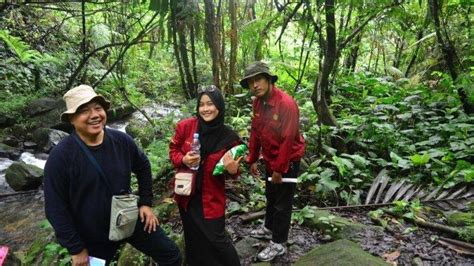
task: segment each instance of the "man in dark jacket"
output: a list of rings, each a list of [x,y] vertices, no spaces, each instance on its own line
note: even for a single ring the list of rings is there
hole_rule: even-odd
[[[179,250],[159,226],[159,222],[150,207],[153,199],[150,164],[147,157],[127,134],[105,127],[107,117],[106,112],[111,104],[102,96],[96,94],[91,86],[81,85],[68,91],[63,97],[68,108],[61,116],[61,121],[70,122],[74,127],[74,132],[58,144],[51,152],[46,164],[44,174],[45,207],[46,215],[53,227],[59,242],[72,255],[72,265],[89,265],[89,256],[100,258],[110,263],[121,243],[127,242],[153,259],[161,265],[180,265],[181,261]],[[136,174],[139,188],[139,215],[133,235],[121,241],[110,241],[108,237],[112,195],[129,193],[132,172]],[[106,176],[102,176],[81,147],[80,142],[83,142]]]
[[[296,180],[300,161],[304,153],[304,140],[299,131],[299,109],[293,98],[275,86],[278,77],[270,72],[268,65],[262,62],[255,62],[246,68],[244,77],[240,82],[242,87],[250,89],[256,98],[253,102],[253,115],[249,145],[249,154],[246,161],[250,164],[250,173],[255,176],[259,175],[256,162],[262,153],[266,171],[265,179],[267,184],[265,189],[267,202],[264,226],[251,232],[252,236],[272,239],[269,245],[256,256],[260,261],[270,261],[276,256],[286,254],[286,244],[289,232],[293,199],[296,187]]]

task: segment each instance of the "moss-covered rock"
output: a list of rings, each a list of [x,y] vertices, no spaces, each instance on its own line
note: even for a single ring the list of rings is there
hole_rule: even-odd
[[[20,157],[21,153],[20,152],[17,148],[6,145],[7,144],[0,143],[0,157],[3,157],[8,158],[12,160],[16,160]]]
[[[474,225],[474,212],[461,212],[455,211],[457,212],[453,212],[446,215],[447,221],[448,224],[452,226],[459,226]]]
[[[149,265],[152,260],[151,258],[142,253],[131,245],[127,243],[123,245],[119,252],[119,255],[117,261],[117,265]],[[179,249],[184,259],[184,238],[182,234],[173,234],[173,233],[169,235],[170,239],[175,242]]]
[[[139,141],[143,148],[145,148],[149,146],[153,140],[155,136],[155,131],[153,127],[148,123],[144,121],[136,120],[131,120],[129,124],[127,125],[126,129],[126,133],[133,137],[135,139]]]
[[[27,164],[20,162],[15,162],[7,168],[5,175],[5,179],[10,186],[12,188],[16,191],[28,190],[37,188],[41,185],[43,178],[43,170],[36,166]]]
[[[339,266],[368,265],[388,265],[385,261],[366,252],[355,243],[345,239],[341,239],[315,248],[305,255],[300,258],[295,264],[295,266],[300,266],[335,265]]]
[[[28,123],[32,125],[35,128],[43,127],[46,128],[54,128],[61,123],[60,118],[61,113],[66,109],[65,102],[61,99],[44,98],[40,98],[32,101],[25,107],[25,112],[29,118],[28,119]]]
[[[305,219],[304,223],[309,227],[316,230],[319,230],[335,239],[340,239],[344,238],[354,240],[361,238],[364,234],[363,233],[368,229],[376,231],[383,231],[383,227],[376,226],[364,225],[360,223],[338,216],[332,214],[326,210],[320,210],[314,209],[314,216],[310,218]]]
[[[176,202],[175,204],[171,198],[165,198],[164,200],[160,202],[157,206],[153,207],[154,212],[159,218],[162,217],[170,217],[170,215],[174,212],[176,212],[178,208]]]
[[[254,246],[260,242],[259,240],[252,237],[246,237],[239,241],[235,244],[235,248],[241,260],[250,257],[254,256],[257,252],[259,250]]]
[[[107,112],[107,119],[110,123],[111,122],[123,119],[132,114],[135,110],[131,105],[123,105],[119,106],[110,108]]]
[[[119,257],[117,261],[117,265],[145,265],[145,261],[147,260],[146,256],[129,244],[128,243],[123,246],[123,247],[120,252],[120,253]]]

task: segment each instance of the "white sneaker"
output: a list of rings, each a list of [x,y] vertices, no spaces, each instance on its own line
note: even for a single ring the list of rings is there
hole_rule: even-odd
[[[272,231],[267,228],[263,225],[255,229],[250,232],[250,235],[255,238],[260,238],[267,239],[271,240],[272,238]]]
[[[287,249],[284,245],[279,243],[275,243],[272,241],[270,241],[270,244],[257,255],[257,257],[260,261],[264,261],[264,262],[273,260],[276,256],[278,256],[282,255],[286,253]]]

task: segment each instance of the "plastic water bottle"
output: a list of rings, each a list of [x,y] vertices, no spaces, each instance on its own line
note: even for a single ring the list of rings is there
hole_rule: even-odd
[[[199,139],[199,134],[194,132],[193,139],[191,146],[191,151],[193,154],[194,155],[199,155],[200,153],[200,147],[201,147]],[[198,170],[199,166],[199,164],[195,166],[190,168],[192,170]]]

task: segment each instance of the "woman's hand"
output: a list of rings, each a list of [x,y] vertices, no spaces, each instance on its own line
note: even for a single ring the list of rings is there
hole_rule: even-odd
[[[224,167],[229,174],[233,175],[237,173],[239,169],[240,161],[241,161],[243,157],[241,156],[235,160],[232,157],[232,155],[230,151],[229,151],[227,152],[226,152],[223,158],[223,161]]]
[[[191,151],[190,151],[183,157],[182,161],[188,168],[195,167],[199,165],[200,161],[200,155],[195,153]]]
[[[75,266],[85,266],[89,265],[89,258],[87,249],[84,249],[79,253],[71,256],[72,260],[72,265]]]
[[[144,231],[146,231],[149,233],[153,232],[151,231],[156,231],[156,227],[159,226],[159,221],[157,217],[154,214],[152,210],[149,206],[143,205],[139,207],[139,210],[141,222],[145,224],[144,229]]]

